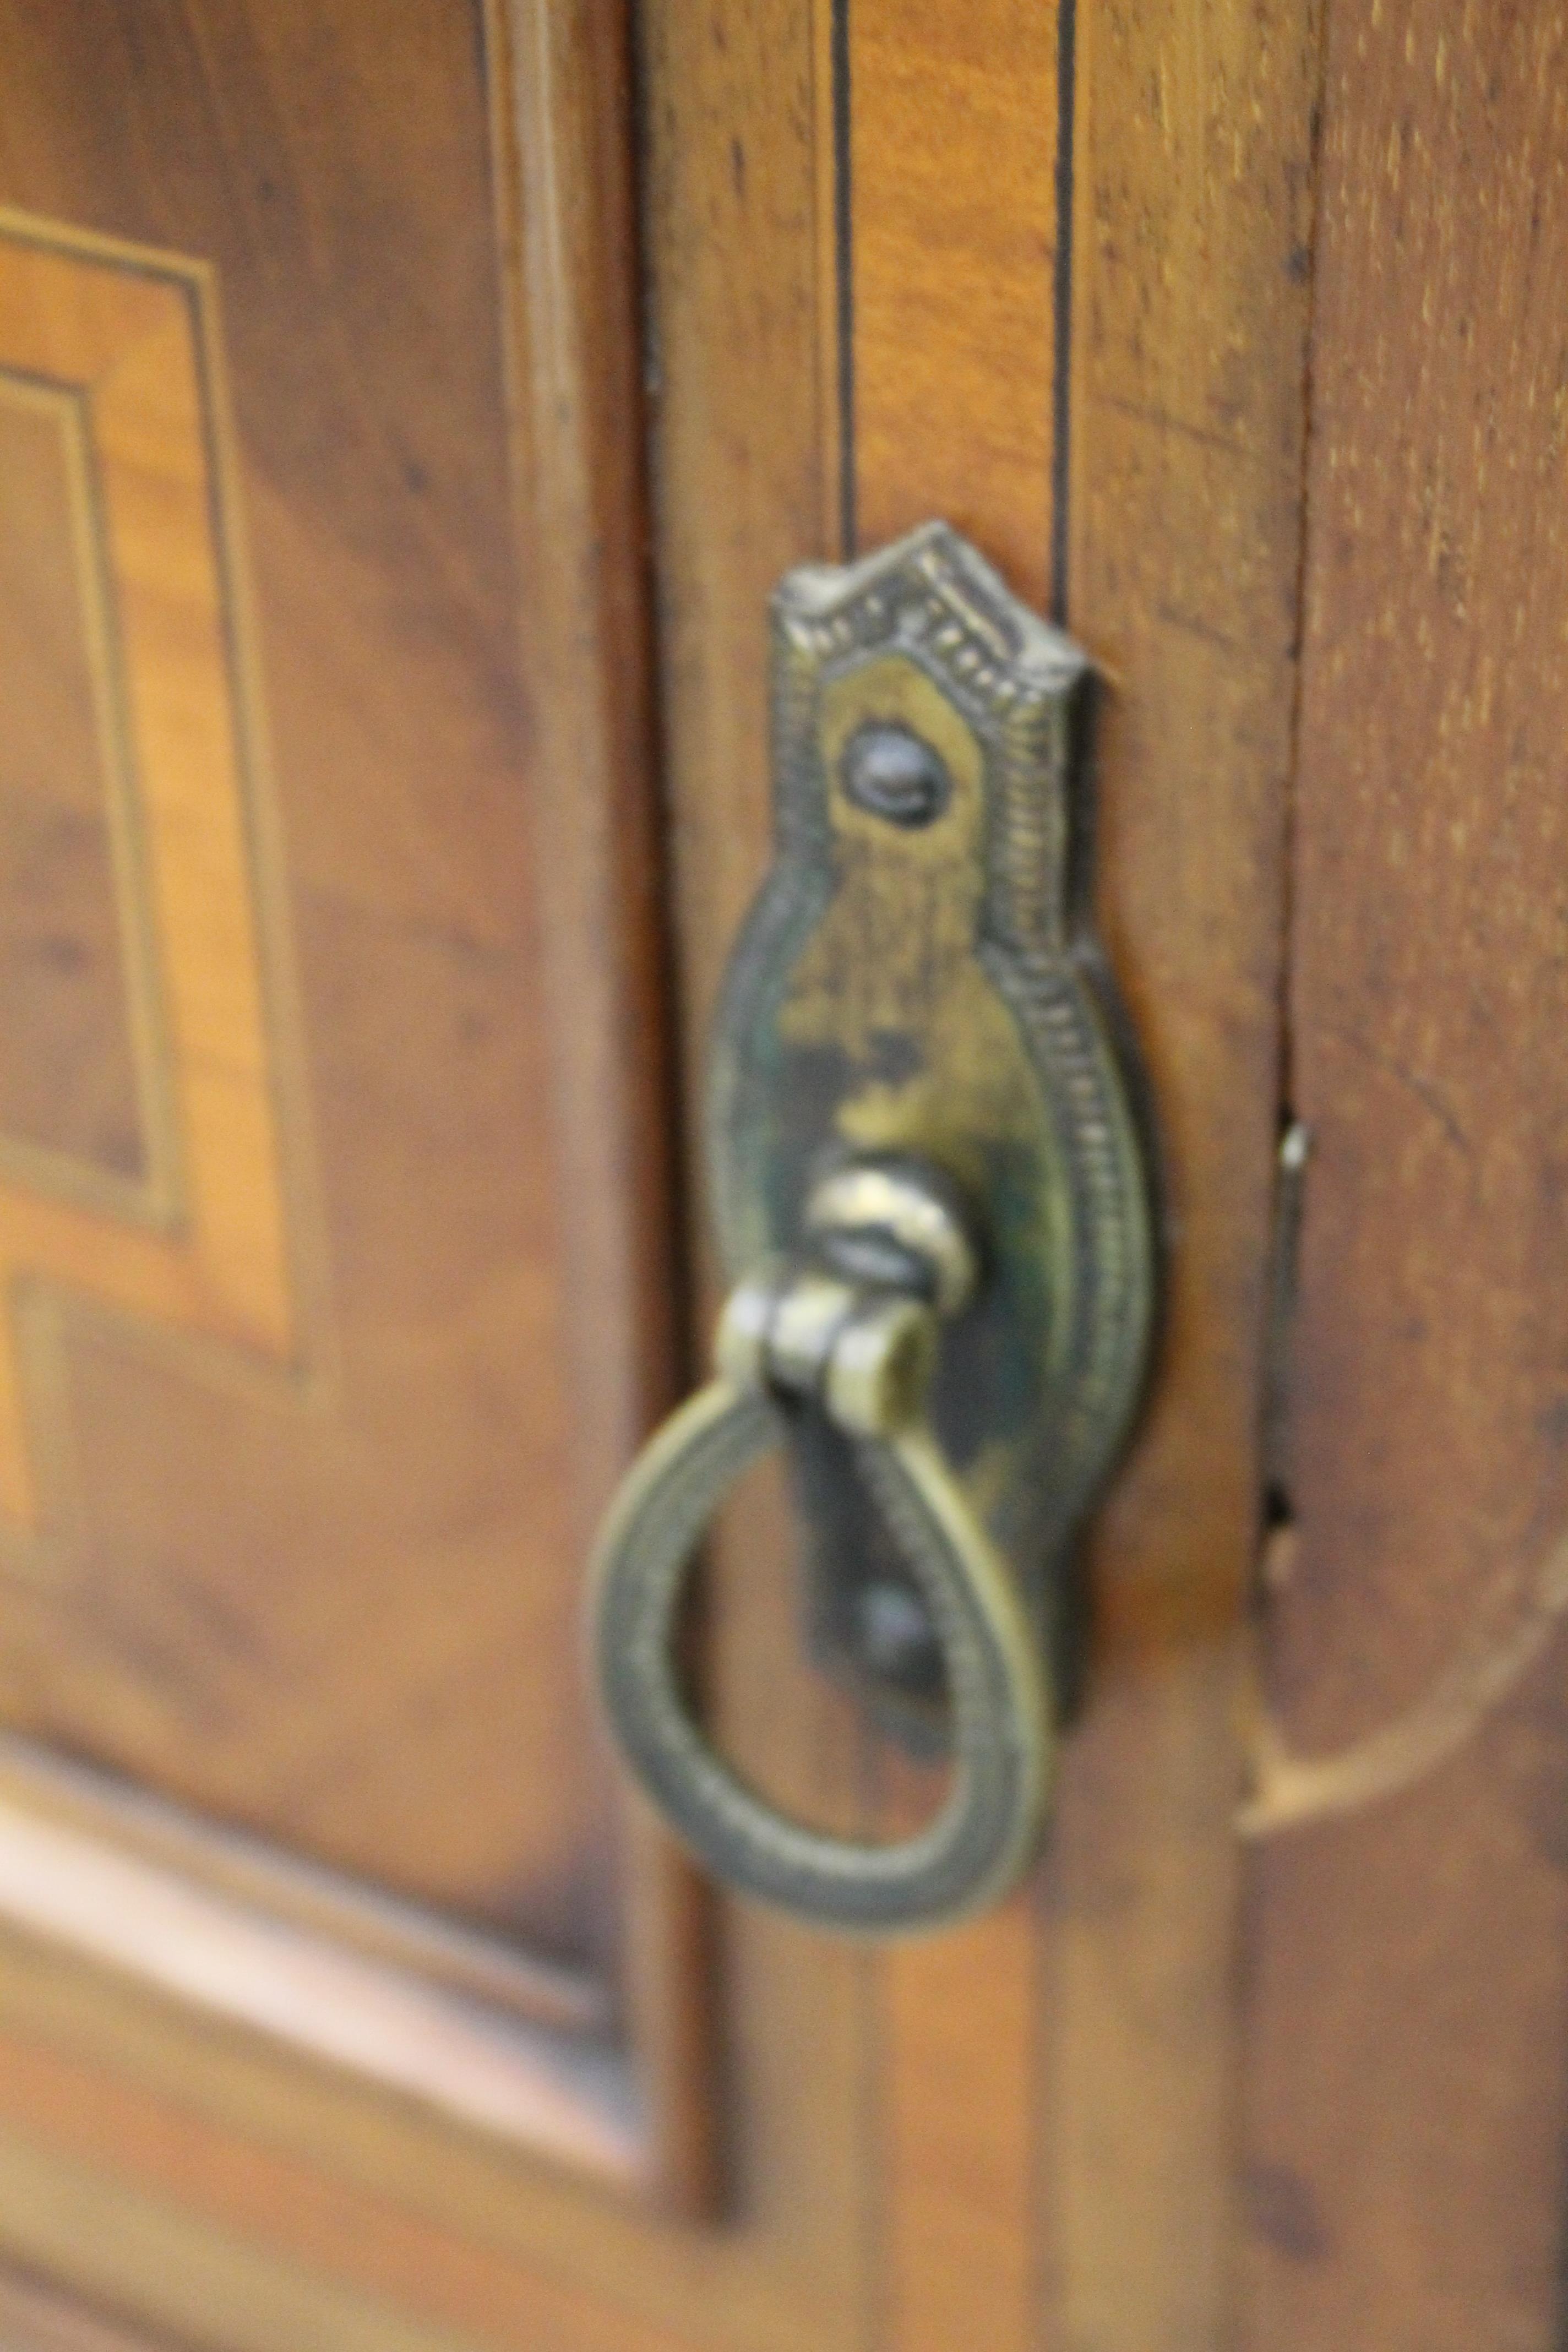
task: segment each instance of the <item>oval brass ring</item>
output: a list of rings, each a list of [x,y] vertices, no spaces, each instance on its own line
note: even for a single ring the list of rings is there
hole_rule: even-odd
[[[601,1537],[595,1566],[594,1630],[599,1685],[624,1755],[677,1834],[722,1879],[820,1926],[876,1937],[923,1930],[963,1917],[1007,1891],[1031,1854],[1046,1804],[1054,1751],[1050,1709],[1037,1650],[1010,1577],[923,1422],[855,1441],[858,1466],[926,1602],[943,1654],[951,1708],[952,1781],[942,1809],[913,1836],[888,1844],[838,1837],[787,1819],[742,1780],[712,1748],[681,1693],[676,1650],[679,1604],[696,1547],[728,1486],[786,1433],[784,1411],[766,1389],[720,1377],[687,1402],[653,1439],[630,1474]]]

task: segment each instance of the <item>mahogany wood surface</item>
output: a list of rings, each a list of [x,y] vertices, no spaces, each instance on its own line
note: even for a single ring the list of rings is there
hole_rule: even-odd
[[[1568,1128],[1568,808],[1562,763],[1567,710],[1563,285],[1568,284],[1568,19],[1558,5],[1432,10],[1331,0],[1315,263],[1307,557],[1291,958],[1292,1107],[1310,1134],[1288,1395],[1289,1527],[1275,1547],[1268,1646],[1277,1742],[1259,1783],[1247,1991],[1247,2344],[1310,2352],[1545,2352],[1561,2342],[1568,2073],[1568,1738],[1562,1630],[1568,1296],[1559,1276]]]
[[[10,2352],[179,2352],[166,2337],[159,2347],[139,2331],[129,2332],[116,2321],[61,2294],[36,2279],[0,2275],[0,2338]]]
[[[426,0],[391,13],[362,0],[1,1],[0,413],[0,610],[41,635],[47,708],[0,778],[0,853],[39,858],[40,895],[0,870],[0,981],[30,973],[34,1025],[0,1051],[0,1262],[47,1256],[16,1318],[25,1412],[0,1438],[6,1581],[0,1787],[0,2328],[100,2352],[43,2276],[160,2340],[233,2352],[1552,2352],[1559,2338],[1568,2006],[1557,1622],[1567,1603],[1558,1253],[1564,1127],[1563,286],[1568,268],[1568,24],[1561,8],[1321,0]],[[577,1669],[576,1600],[592,1520],[717,1305],[699,1151],[700,1071],[724,960],[768,858],[765,601],[789,564],[868,547],[942,511],[1082,640],[1101,675],[1091,810],[1097,913],[1154,1107],[1165,1307],[1146,1412],[1087,1549],[1092,1654],[1043,1864],[998,1913],[925,1944],[872,1950],[706,1893],[612,1782]],[[700,1617],[702,1696],[722,1746],[780,1801],[826,1823],[896,1828],[932,1792],[805,1660],[787,1507],[762,1477],[723,1515]],[[1287,1383],[1268,1358],[1292,1286],[1275,1235],[1279,1130],[1292,1113],[1311,1131]],[[149,759],[135,682],[167,730],[188,707],[231,761]],[[216,857],[212,933],[165,919],[195,842]],[[228,1160],[189,1148],[204,1087],[240,1105]],[[128,835],[132,744],[170,830]],[[87,475],[76,368],[112,429]],[[1264,1519],[1266,1689],[1250,1674]]]
[[[1107,1498],[1093,1548],[1096,1646],[1058,1808],[1052,1895],[1056,1938],[1044,1999],[1064,2023],[1047,2089],[1046,2217],[1055,2292],[1046,2341],[1141,2352],[1225,2344],[1233,2323],[1236,1894],[1234,1811],[1241,1780],[1244,1628],[1263,1496],[1258,1437],[1278,1090],[1298,582],[1317,23],[1310,5],[1139,0],[1135,6],[1081,5],[1077,15],[1070,485],[1065,612],[1105,676],[1095,810],[1098,919],[1147,1067],[1157,1144],[1165,1255],[1163,1327],[1139,1443]]]
[[[351,2184],[367,2178],[466,2223],[475,2172],[501,2216],[490,2313],[569,2305],[574,2290],[530,2284],[529,2247],[596,2277],[615,2240],[658,2227],[588,2205],[576,2252],[561,2255],[565,2149],[526,2086],[532,2042],[575,2135],[606,2088],[623,2117],[586,2169],[669,2205],[700,2194],[707,2117],[689,1904],[664,1857],[629,1856],[631,1933],[618,1966],[603,1782],[575,1662],[583,1543],[616,1459],[668,1393],[671,1297],[658,1202],[668,1122],[660,1076],[639,668],[644,530],[639,510],[624,19],[614,7],[493,15],[481,45],[452,16],[424,10],[388,42],[365,11],[206,16],[171,5],[141,19],[117,82],[68,74],[70,41],[98,56],[103,26],[92,8],[16,23],[6,167],[30,204],[212,247],[240,291],[235,480],[258,501],[261,619],[284,663],[318,870],[291,845],[332,922],[384,900],[390,938],[411,940],[420,1033],[364,978],[361,1044],[386,1076],[414,1157],[356,1125],[364,1105],[336,1066],[331,1102],[385,1214],[345,1228],[386,1269],[405,1221],[400,1296],[434,1313],[466,1252],[476,1288],[454,1335],[458,1349],[503,1341],[514,1404],[450,1377],[450,1349],[401,1349],[380,1329],[372,1369],[448,1384],[461,1475],[477,1466],[529,1501],[533,1565],[482,1511],[469,1554],[412,1518],[434,1574],[411,1621],[393,1579],[338,1631],[358,1674],[272,1686],[267,1732],[340,1746],[350,1724],[395,1763],[399,1656],[448,1626],[429,1664],[449,1675],[470,1637],[488,1654],[505,1769],[467,1756],[457,1788],[422,1787],[427,1824],[381,1796],[393,1850],[336,1845],[263,1811],[276,1843],[225,1837],[222,1821],[98,1802],[87,1781],[10,1843],[5,2014],[30,2051],[76,2052],[73,2095],[16,2094],[26,2133],[0,2232],[26,2258],[72,2267],[43,2144],[65,2116],[88,2137],[91,2210],[111,2217],[127,2170],[193,2246],[212,2194],[238,2246],[274,2233],[268,2192],[233,2191],[232,2152],[258,2129],[301,2150],[343,2200],[326,2273],[368,2261]],[[455,1926],[409,1901],[443,1885],[437,1813],[459,1843],[575,1823],[564,1874],[579,1932],[542,1931],[542,1977],[510,1937],[531,1922],[514,1873],[489,1918],[469,1888]],[[184,289],[215,313],[209,263],[32,227],[16,232],[68,268]],[[103,2294],[165,2317],[183,2283],[151,2222],[92,2234]],[[472,1117],[442,1115],[466,1061],[440,1045],[440,970],[472,981],[459,1045],[511,1056]],[[265,1407],[277,1449],[316,1444],[352,1381],[339,1362]],[[520,1605],[551,1706],[531,1714],[528,1675],[509,1675],[485,1610]],[[459,2074],[491,2095],[518,2060],[521,2107],[454,2139]],[[505,1325],[521,1310],[550,1322],[570,1297],[586,1393],[570,1413],[573,1356]],[[447,1197],[465,1181],[532,1232],[533,1261]],[[157,2100],[173,2098],[193,2154],[159,2177]],[[473,939],[420,905],[473,881]],[[404,1481],[441,1456],[440,1426],[398,1453]],[[678,2245],[658,2300],[690,2306],[689,2261]],[[468,1679],[455,1717],[485,1736],[483,1685]],[[199,1718],[184,1763],[210,1771],[215,1743]],[[148,674],[174,680],[185,650],[172,635]],[[500,2025],[514,2047],[499,2074],[479,2043]],[[228,2254],[196,2263],[211,2313]],[[528,1752],[554,1717],[574,1754]],[[18,1757],[21,1801],[38,1805],[37,1760]],[[386,1529],[375,1517],[355,1534],[368,1566]],[[225,1559],[259,1606],[268,1580]],[[100,1393],[93,1434],[112,1439],[111,1399]],[[469,1611],[455,1562],[489,1591]],[[73,105],[76,86],[104,96],[100,117]],[[439,2310],[442,2264],[417,2265]],[[629,2311],[604,2340],[636,2340]]]

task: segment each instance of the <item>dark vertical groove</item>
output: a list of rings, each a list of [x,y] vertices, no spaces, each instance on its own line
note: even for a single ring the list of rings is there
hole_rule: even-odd
[[[1058,0],[1058,100],[1056,174],[1056,247],[1054,278],[1054,344],[1051,561],[1052,618],[1065,627],[1068,605],[1068,582],[1072,324],[1076,64],[1076,0]]]
[[[851,168],[851,113],[849,0],[833,0],[831,23],[832,110],[835,166],[835,239],[837,277],[837,380],[839,419],[841,560],[850,561],[857,551],[853,257],[853,199]]]

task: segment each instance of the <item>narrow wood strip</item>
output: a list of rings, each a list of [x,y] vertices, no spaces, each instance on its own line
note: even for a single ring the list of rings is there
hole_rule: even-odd
[[[661,671],[691,1160],[692,1252],[705,1321],[720,1304],[697,1111],[721,977],[773,853],[768,748],[768,601],[783,572],[837,551],[836,372],[823,361],[836,303],[831,185],[818,140],[831,141],[831,85],[823,67],[832,34],[808,0],[643,0],[640,15]],[[721,1906],[731,2137],[726,2153],[736,2252],[755,2268],[751,2290],[727,2305],[728,2343],[750,2342],[737,2314],[743,2302],[753,2335],[775,2328],[782,2345],[860,2346],[867,2303],[864,1955],[745,1902]],[[778,1801],[831,1823],[854,1790],[855,1737],[845,1708],[802,1658],[788,1507],[762,1473],[759,1488],[739,1498],[711,1549],[706,1640],[712,1723],[725,1752]],[[695,2292],[716,2337],[726,2326],[710,2292]]]
[[[1097,2352],[1176,2352],[1224,2343],[1233,2264],[1235,1862],[1229,1834],[1238,1777],[1231,1721],[1237,1670],[1236,1645],[1202,1641],[1169,1653],[1100,1659],[1090,1712],[1074,1733],[1048,1869],[1053,1927],[1047,1951],[1043,2222],[1048,2346],[1094,2345]]]
[[[1053,429],[1058,8],[1043,0],[849,0],[848,45],[851,103],[855,487],[859,543],[871,548],[938,514],[991,554],[1017,594],[1043,606],[1048,589]]]
[[[880,2200],[885,2227],[883,2313],[886,2344],[899,2352],[946,2352],[968,2343],[1004,2352],[1037,2342],[1039,2294],[1035,2163],[1038,1956],[1036,1917],[1026,1895],[955,1933],[895,1951],[880,1966],[879,2007],[884,2056]]]
[[[530,801],[541,868],[539,911],[545,938],[571,1310],[566,1330],[584,1539],[590,1538],[627,1458],[676,1387],[670,1094],[662,876],[654,776],[650,628],[627,26],[624,0],[586,0],[564,9],[540,0],[486,0],[500,248],[522,574],[531,587],[521,654],[528,698]],[[603,1349],[606,1328],[626,1335],[610,1360]]]
[[[608,2041],[614,2017],[605,1987],[590,1974],[547,1963],[507,1944],[500,1934],[480,1932],[258,1839],[213,1822],[148,1791],[0,1733],[0,1803],[100,1844],[124,1861],[148,1865],[283,1927],[384,1963],[398,1973],[425,1980],[436,1991],[462,1996],[554,2032]]]
[[[1095,772],[1098,920],[1143,1055],[1156,1124],[1166,1261],[1163,1342],[1140,1440],[1102,1512],[1092,1561],[1100,1630],[1085,1717],[1069,1740],[1051,1867],[1047,2172],[1047,2342],[1109,2352],[1182,2352],[1230,2340],[1235,2078],[1233,2014],[1240,1633],[1262,1499],[1257,1431],[1278,1095],[1287,791],[1291,743],[1317,33],[1315,0],[1079,0],[1076,47],[1068,623],[1105,677]]]
[[[626,0],[485,0],[499,242],[522,571],[536,585],[521,653],[529,707],[531,803],[542,877],[539,903],[545,948],[570,1307],[564,1320],[565,1369],[574,1400],[575,1540],[585,1563],[598,1522],[639,1444],[672,1404],[679,1384],[672,1008],[668,989],[667,905],[655,782],[651,613],[628,15]],[[693,1872],[640,1813],[623,1811],[622,1973],[650,2111],[654,2182],[668,2203],[696,2210],[715,2191],[708,1907]]]
[[[850,0],[847,47],[851,96],[854,479],[859,544],[870,548],[940,514],[976,541],[1019,594],[1043,609],[1048,593],[1052,513],[1058,8],[1030,0],[981,0],[959,9],[937,0]],[[942,2352],[965,2342],[1017,2352],[1037,2341],[1037,1941],[1030,1902],[1023,1897],[961,1931],[889,1952],[875,1969],[880,2122],[881,2322],[889,2352]]]
[[[839,560],[855,541],[853,440],[853,274],[850,233],[851,96],[848,71],[849,0],[809,0],[812,39],[810,110],[816,292],[814,341],[818,391],[816,440],[822,499],[821,551]]]

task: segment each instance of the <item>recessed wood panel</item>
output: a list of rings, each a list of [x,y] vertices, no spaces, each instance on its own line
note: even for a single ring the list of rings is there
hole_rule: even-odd
[[[342,1866],[537,1928],[560,1953],[588,1954],[608,1891],[573,1663],[577,1578],[559,1460],[563,1415],[547,1043],[539,1016],[533,861],[502,642],[508,461],[499,370],[497,281],[472,283],[472,323],[495,514],[447,513],[456,577],[397,528],[429,502],[412,457],[391,490],[350,438],[338,471],[353,516],[308,501],[303,547],[268,485],[257,613],[238,538],[246,449],[231,446],[214,282],[203,267],[12,218],[0,250],[0,361],[79,394],[101,503],[104,574],[120,649],[132,786],[130,881],[153,951],[172,1193],[153,1216],[75,1201],[16,1177],[0,1193],[10,1317],[0,1483],[16,1531],[5,1672],[9,1722]],[[262,635],[270,626],[281,676],[279,778],[299,818],[297,850],[283,850],[262,743]],[[477,173],[485,161],[482,91],[468,82]],[[490,562],[493,629],[468,604]],[[333,561],[348,570],[331,617],[320,592]],[[448,772],[460,782],[450,823],[440,806]],[[302,704],[291,665],[309,653]]]
[[[604,527],[634,544],[639,462],[616,357],[623,311],[601,319],[563,277],[559,249],[519,261],[515,92],[534,89],[544,148],[531,143],[526,170],[586,173],[613,213],[610,183],[589,159],[551,153],[560,87],[531,52],[513,61],[499,15],[476,44],[472,26],[423,8],[387,39],[374,11],[301,22],[286,6],[216,27],[201,12],[16,9],[0,127],[0,363],[80,477],[70,498],[14,502],[7,558],[21,573],[75,585],[57,761],[100,826],[100,898],[126,1034],[121,1089],[140,1122],[143,1165],[116,1186],[62,1149],[75,1116],[61,1067],[15,1035],[53,1141],[0,1166],[1,1710],[17,1777],[6,1906],[31,1929],[373,2078],[385,2071],[348,2046],[382,1995],[425,2009],[423,2096],[590,2170],[626,2178],[647,2169],[649,2100],[691,2115],[690,2038],[660,2039],[684,1999],[654,1865],[637,1876],[637,1958],[626,1960],[627,1879],[581,1671],[576,1633],[585,1537],[620,1456],[666,1377],[658,1019],[652,982],[636,562],[604,563]],[[616,511],[601,527],[594,502],[611,497],[589,417],[530,406],[583,339],[592,400],[613,398]],[[453,2095],[487,2034],[521,2097],[510,2118]],[[614,683],[582,633],[564,629],[566,569],[614,615]],[[555,2061],[501,2046],[528,2030],[563,2036],[566,2137],[529,2105]],[[194,1977],[173,1986],[158,1960],[160,1906],[190,1903]],[[307,1973],[281,2005],[266,1992],[269,1938]],[[619,117],[572,118],[627,170]],[[633,2085],[625,2028],[628,1983],[650,2074]],[[125,1806],[145,1800],[163,1824],[153,1849]],[[597,269],[619,228],[584,228]],[[595,2069],[610,2136],[595,2147]],[[243,170],[222,127],[246,123]]]
[[[0,352],[37,403],[68,413],[86,487],[79,546],[54,509],[23,510],[10,554],[78,579],[78,731],[97,719],[147,1166],[139,1189],[76,1182],[60,1153],[7,1166],[21,1407],[0,1673],[0,1952],[8,2015],[66,1996],[45,2032],[111,2077],[178,2087],[221,2172],[266,2110],[338,2181],[391,2164],[405,2198],[451,2213],[450,2181],[478,2182],[525,2244],[537,2197],[569,2215],[583,2184],[668,2200],[702,2196],[705,2035],[686,1881],[647,1841],[619,1843],[577,1655],[585,1541],[611,1479],[669,1384],[663,1075],[650,814],[625,64],[616,23],[412,11],[393,28],[353,2],[304,17],[282,3],[247,12],[10,9],[0,133]],[[27,2259],[61,2260],[42,2153],[0,2219]],[[138,2306],[165,2312],[155,2274],[110,2231]],[[110,2209],[115,2165],[143,2168],[135,2129],[100,2147]]]

